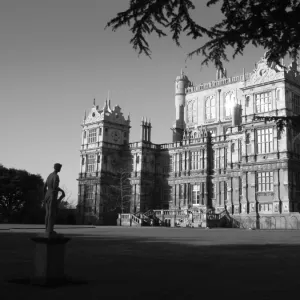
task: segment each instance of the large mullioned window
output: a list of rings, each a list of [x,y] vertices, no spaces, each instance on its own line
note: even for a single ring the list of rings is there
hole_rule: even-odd
[[[225,117],[231,117],[232,115],[232,108],[236,100],[235,95],[234,96],[233,92],[229,92],[231,93],[227,93],[225,97]]]
[[[86,188],[86,199],[90,200],[94,199],[94,186],[92,185],[87,185]]]
[[[267,112],[271,111],[272,107],[272,101],[271,92],[265,92],[263,93],[257,94],[255,95],[256,103],[256,112],[258,113]]]
[[[188,122],[191,123],[195,123],[197,120],[197,103],[195,100],[188,103]]]
[[[200,204],[200,185],[193,185],[192,196],[192,204],[196,204],[194,205]]]
[[[273,151],[273,128],[263,128],[265,129],[261,129],[257,130],[257,153],[259,154],[268,153],[272,151]]]
[[[204,184],[203,183],[200,183],[192,185],[192,204],[195,205],[204,205],[203,189]]]
[[[96,130],[98,129],[94,128],[89,130],[88,139],[88,143],[95,143],[96,141],[96,137],[97,133]]]
[[[214,168],[217,169],[223,169],[227,167],[227,148],[215,148],[213,152],[213,156]]]
[[[204,159],[204,150],[199,150],[201,151],[192,151],[190,157],[190,169],[193,170],[198,170],[203,169],[205,168]]]
[[[258,174],[257,172],[257,176],[258,190],[260,192],[264,192],[273,191],[273,172],[259,172]]]
[[[216,118],[216,104],[215,97],[213,96],[211,96],[207,98],[205,104],[205,108],[206,120],[212,120]]]
[[[87,158],[87,169],[89,170],[87,170],[90,174],[90,172],[94,172],[95,168],[96,157],[95,154],[89,154]]]

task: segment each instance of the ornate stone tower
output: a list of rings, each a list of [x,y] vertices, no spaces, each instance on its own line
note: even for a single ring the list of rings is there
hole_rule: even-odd
[[[189,86],[189,81],[187,76],[181,70],[181,75],[176,77],[175,86],[175,100],[176,116],[176,120],[173,126],[173,142],[181,141],[183,137],[183,132],[185,128],[184,114],[185,100],[186,93],[185,89]]]
[[[101,223],[100,217],[103,212],[105,212],[108,200],[107,193],[107,188],[109,185],[109,177],[118,169],[123,168],[123,153],[129,141],[130,125],[130,118],[125,119],[118,104],[112,109],[108,98],[104,104],[103,108],[99,109],[94,100],[93,106],[88,115],[85,115],[82,125],[82,143],[80,153],[80,170],[78,182],[79,186],[78,197],[78,202],[83,223]]]

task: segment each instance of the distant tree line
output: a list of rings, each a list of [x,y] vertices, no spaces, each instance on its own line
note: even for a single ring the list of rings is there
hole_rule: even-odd
[[[45,211],[43,203],[44,196],[43,192],[44,180],[39,174],[31,174],[25,170],[23,170],[12,168],[7,168],[0,164],[0,222],[42,224],[44,223]],[[56,220],[60,223],[75,223],[75,220],[70,220],[70,216],[68,220]],[[60,208],[66,208],[67,201],[61,203]],[[67,214],[63,214],[66,219],[68,218]]]

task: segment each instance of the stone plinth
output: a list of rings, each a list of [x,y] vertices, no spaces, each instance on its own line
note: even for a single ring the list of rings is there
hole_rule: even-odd
[[[63,283],[66,279],[64,272],[64,267],[65,245],[71,239],[60,235],[56,235],[54,236],[38,236],[31,239],[35,242],[34,272],[34,275],[32,279],[32,284],[49,285],[54,285]]]

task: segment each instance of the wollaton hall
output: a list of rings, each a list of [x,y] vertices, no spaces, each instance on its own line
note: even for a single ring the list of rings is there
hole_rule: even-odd
[[[253,121],[253,116],[290,116],[300,114],[300,71],[295,61],[285,68],[268,62],[265,56],[256,63],[254,72],[232,77],[227,75],[225,70],[217,70],[216,79],[207,83],[194,85],[183,72],[175,80],[175,102],[176,114],[173,129],[173,143],[155,144],[151,142],[151,123],[146,120],[141,121],[141,137],[139,141],[130,142],[130,117],[124,117],[119,106],[111,107],[110,100],[106,100],[102,108],[94,105],[84,119],[82,125],[82,143],[81,141],[78,204],[80,214],[86,222],[97,222],[101,224],[103,215],[112,208],[112,203],[116,203],[110,190],[118,172],[126,170],[129,186],[122,192],[127,194],[126,204],[122,207],[125,213],[145,212],[150,209],[181,210],[194,208],[215,209],[216,213],[226,209],[233,216],[289,215],[294,212],[298,212],[300,207],[300,142],[292,128],[286,128],[283,132],[279,132],[274,122]]]

